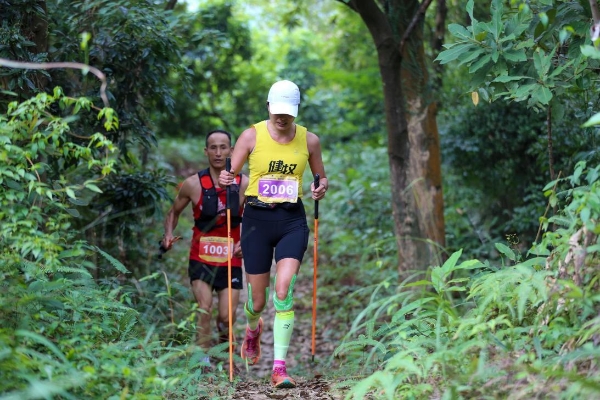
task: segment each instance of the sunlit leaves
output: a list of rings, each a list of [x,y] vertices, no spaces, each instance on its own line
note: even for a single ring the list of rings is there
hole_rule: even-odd
[[[455,37],[455,42],[445,45],[446,49],[438,56],[437,61],[443,64],[454,62],[468,66],[472,75],[470,92],[483,87],[491,96],[491,101],[501,97],[521,101],[526,101],[529,106],[537,109],[549,105],[556,93],[563,93],[566,80],[576,79],[580,76],[590,72],[583,63],[582,57],[589,53],[594,58],[593,49],[582,47],[582,51],[578,53],[576,44],[568,53],[568,57],[562,53],[564,45],[570,40],[574,43],[587,35],[581,15],[576,12],[579,6],[570,2],[560,3],[548,2],[551,7],[540,9],[521,2],[518,7],[505,9],[501,1],[493,1],[490,8],[491,18],[486,24],[473,19],[470,26],[454,26],[448,31]],[[472,0],[467,5],[467,11],[472,15]],[[500,76],[519,77],[519,79],[506,78],[500,81]],[[476,36],[485,31],[487,35]],[[573,69],[574,65],[583,67]]]
[[[84,190],[97,188],[90,179],[88,187],[77,182],[68,182],[61,176],[51,180],[47,176],[43,178],[39,175],[46,172],[50,163],[62,165],[67,162],[74,168],[87,165],[94,173],[98,173],[97,168],[106,173],[111,173],[115,158],[106,156],[114,151],[112,143],[103,135],[98,133],[88,138],[72,134],[67,117],[63,118],[53,115],[50,111],[53,106],[60,103],[62,109],[73,114],[90,109],[90,100],[65,98],[61,89],[57,87],[52,95],[44,93],[22,103],[10,103],[6,117],[0,120],[0,136],[5,144],[4,149],[7,162],[0,167],[0,184],[5,183],[7,190],[0,192],[0,202],[2,209],[0,216],[3,220],[2,235],[6,239],[2,245],[20,249],[23,257],[30,255],[37,260],[45,260],[47,270],[59,267],[54,264],[58,260],[55,252],[61,250],[61,246],[27,238],[31,228],[38,229],[43,227],[45,234],[53,235],[70,227],[69,218],[79,216],[78,211],[68,206],[68,202],[76,201]],[[24,213],[33,225],[23,224]],[[10,143],[19,143],[18,147]]]

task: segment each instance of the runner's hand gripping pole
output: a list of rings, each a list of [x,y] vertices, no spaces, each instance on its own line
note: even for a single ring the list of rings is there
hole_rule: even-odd
[[[226,188],[226,207],[227,229],[227,233],[228,237],[227,244],[228,278],[228,323],[229,353],[229,378],[230,382],[233,382],[233,326],[232,319],[233,315],[232,304],[232,286],[231,282],[232,278],[232,258],[233,246],[231,234],[231,214],[230,205],[231,203],[230,198],[231,192],[229,184]],[[228,156],[226,159],[226,171],[230,172],[231,168],[231,160]]]
[[[316,199],[314,210],[314,235],[313,258],[314,262],[313,275],[313,288],[312,311],[312,324],[311,347],[312,361],[314,361],[316,342],[316,324],[317,302],[317,278],[318,256],[318,211],[319,201]],[[320,177],[317,173],[314,178],[314,189],[318,188],[320,184]]]
[[[158,259],[162,259],[163,255],[169,250],[170,250],[170,247],[168,248],[164,246],[163,240],[161,240],[158,242],[159,246],[158,252],[156,256]],[[171,242],[171,245],[181,239],[181,236],[175,236]]]

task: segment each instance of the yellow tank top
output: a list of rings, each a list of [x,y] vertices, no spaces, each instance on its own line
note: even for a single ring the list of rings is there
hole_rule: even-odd
[[[253,125],[256,130],[256,144],[248,159],[249,163],[249,184],[245,192],[245,196],[256,196],[262,201],[268,203],[296,202],[298,197],[302,197],[302,178],[309,156],[307,141],[307,129],[297,124],[295,136],[291,142],[284,144],[279,143],[272,139],[267,128],[267,121],[263,121]]]

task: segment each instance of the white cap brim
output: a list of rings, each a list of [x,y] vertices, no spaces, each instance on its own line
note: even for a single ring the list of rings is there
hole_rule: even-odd
[[[297,117],[298,113],[298,105],[293,105],[286,103],[269,103],[269,110],[271,114],[281,114],[290,115],[294,117]]]

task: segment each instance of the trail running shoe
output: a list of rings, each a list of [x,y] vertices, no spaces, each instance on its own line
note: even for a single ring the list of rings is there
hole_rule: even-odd
[[[278,366],[273,369],[271,380],[274,388],[296,388],[296,382],[287,374],[285,366]]]
[[[241,347],[241,358],[245,360],[248,365],[255,365],[259,360],[261,355],[260,340],[263,328],[263,321],[260,317],[258,324],[258,332],[255,337],[251,337],[249,327],[246,327],[246,332],[244,340]]]

